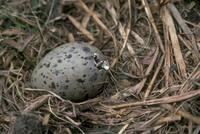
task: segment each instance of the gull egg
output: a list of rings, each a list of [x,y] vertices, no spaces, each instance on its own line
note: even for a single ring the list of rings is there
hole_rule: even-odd
[[[37,88],[50,90],[64,98],[73,101],[81,101],[89,99],[94,97],[100,93],[108,75],[107,71],[109,68],[108,62],[106,61],[104,56],[99,49],[93,46],[86,43],[67,43],[56,48],[51,51],[39,62],[35,68],[32,73],[31,79],[31,83],[32,87]]]

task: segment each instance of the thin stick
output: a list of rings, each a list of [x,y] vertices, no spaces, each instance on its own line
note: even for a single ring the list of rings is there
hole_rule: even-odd
[[[150,83],[145,93],[144,98],[145,99],[148,97],[152,89],[154,84],[159,72],[160,72],[160,70],[162,66],[164,60],[164,56],[162,56],[157,68]]]
[[[179,73],[180,73],[183,78],[186,78],[187,74],[186,69],[186,65],[184,61],[182,52],[181,51],[180,45],[176,31],[174,22],[173,21],[172,17],[168,9],[166,8],[164,8],[164,11],[165,23],[168,29],[167,30],[169,31],[169,35],[171,42],[175,58],[175,60],[177,64]]]
[[[145,73],[145,76],[148,76],[152,70],[155,64],[156,60],[158,57],[159,52],[159,48],[157,47],[152,60],[151,63],[148,67]],[[140,93],[144,86],[146,81],[147,81],[147,77],[146,77],[138,84],[140,84],[139,89],[138,87],[137,93]]]
[[[23,113],[27,113],[32,111],[36,109],[42,105],[46,102],[47,102],[49,97],[53,95],[48,94],[46,95],[45,95],[38,97],[36,101],[32,103],[27,107],[24,109]]]
[[[193,97],[200,96],[200,89],[196,90],[185,93],[179,95],[175,95],[170,97],[165,97],[157,99],[144,101],[138,102],[124,103],[126,104],[113,105],[111,106],[102,104],[103,106],[108,108],[117,109],[129,107],[134,106],[143,106],[162,104],[172,103],[181,101],[193,98]]]
[[[130,124],[131,123],[128,123],[124,125],[117,134],[123,134],[126,129],[127,129]]]
[[[69,15],[67,15],[68,18],[76,28],[80,31],[91,40],[94,41],[95,39],[91,33],[84,27],[83,27],[81,23],[79,22],[73,17]]]
[[[162,104],[161,106],[166,109],[172,111],[172,112],[175,111],[175,113],[193,122],[197,124],[200,124],[200,117],[196,116],[194,116],[188,112],[187,111],[179,110],[176,111],[176,110],[172,105],[168,104]]]
[[[157,28],[152,14],[148,3],[147,0],[141,0],[142,3],[145,9],[145,11],[151,23],[155,33],[156,38],[158,42],[159,46],[163,53],[165,53],[162,41]]]
[[[57,118],[65,122],[70,123],[76,126],[78,126],[82,123],[78,122],[76,122],[68,116],[66,115],[65,114],[65,119],[66,117],[68,121],[67,121],[64,119],[60,117],[54,113],[51,107],[50,100],[50,98],[48,98],[48,104],[50,113],[56,117]]]

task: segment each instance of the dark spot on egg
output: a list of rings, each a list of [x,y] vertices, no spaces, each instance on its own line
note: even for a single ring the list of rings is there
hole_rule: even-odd
[[[56,87],[54,82],[51,83],[51,88],[55,88]]]
[[[83,55],[82,57],[81,55],[81,59],[84,59]]]
[[[60,59],[59,58],[57,62],[59,63],[62,63],[62,60]]]
[[[83,65],[87,65],[88,63],[89,62],[85,62],[84,64],[83,62]]]
[[[91,56],[83,58],[86,60],[90,60],[93,59],[93,56]]]
[[[59,70],[56,70],[52,73],[55,74],[57,77],[60,72]]]
[[[39,69],[43,68],[43,65],[41,65],[40,64]]]
[[[67,83],[70,81],[67,79],[64,81]]]
[[[76,67],[71,67],[72,70],[76,69],[74,68]]]
[[[70,86],[66,85],[64,87],[65,89],[69,89],[67,88]]]
[[[71,47],[73,48],[69,49],[69,52],[73,52],[75,49],[75,47]]]
[[[88,47],[83,47],[83,51],[86,52],[90,52],[90,48]]]
[[[84,81],[86,80],[78,79],[77,78],[77,82],[82,83],[86,82]]]
[[[41,76],[43,76],[43,72],[42,71]]]
[[[48,83],[45,81],[42,82],[46,85]]]
[[[50,57],[50,60],[54,59],[52,58],[54,57]]]
[[[50,63],[44,63],[43,65],[48,68],[50,67]]]
[[[54,64],[53,67],[57,67],[57,64]]]
[[[86,74],[84,74],[83,76],[85,79],[86,75]]]
[[[34,78],[34,81],[36,81],[36,78]]]
[[[97,80],[98,76],[98,74],[96,73],[90,77],[89,80],[89,81],[93,82]]]
[[[56,83],[56,87],[59,87],[59,83]]]
[[[76,54],[79,52],[77,51],[72,52],[75,54]]]
[[[70,54],[68,55],[66,55],[67,60],[68,59],[72,57],[72,55]]]

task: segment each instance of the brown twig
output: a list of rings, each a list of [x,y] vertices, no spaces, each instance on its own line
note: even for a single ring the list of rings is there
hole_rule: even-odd
[[[158,30],[156,26],[155,21],[152,14],[148,3],[147,0],[141,0],[142,3],[145,9],[145,11],[153,27],[156,37],[158,43],[160,48],[161,49],[164,54],[165,52],[164,47],[160,36]]]
[[[83,28],[82,24],[78,22],[75,18],[69,15],[67,15],[68,18],[76,28],[80,31],[86,36],[93,41],[95,40],[95,39],[91,33],[84,27]]]
[[[194,97],[200,96],[200,89],[196,90],[185,93],[179,95],[175,95],[170,97],[162,97],[164,98],[150,100],[138,102],[134,102],[122,104],[114,105],[110,106],[112,105],[108,105],[102,104],[103,106],[109,108],[114,109],[127,108],[125,107],[138,106],[152,105],[163,104],[172,103],[182,101],[188,99],[190,99]]]
[[[144,98],[145,100],[147,98],[150,93],[152,89],[156,79],[162,66],[164,60],[164,56],[162,56],[160,60],[157,68],[150,83],[149,84],[149,85],[145,93]]]
[[[157,58],[158,60],[159,50],[159,49],[158,46],[155,52],[152,60],[145,73],[146,76],[148,76],[152,70],[155,64],[156,60]],[[146,81],[147,81],[147,77],[145,77],[139,84],[138,82],[139,87],[138,88],[137,93],[140,93],[143,88]]]
[[[186,78],[187,74],[186,69],[186,65],[184,61],[180,46],[178,38],[176,32],[175,26],[172,18],[168,10],[169,9],[162,7],[164,8],[165,22],[164,22],[168,29],[167,30],[169,31],[169,35],[170,37],[173,50],[175,58],[178,68],[178,70],[180,74],[183,78]]]
[[[51,96],[49,93],[48,95],[38,96],[40,97],[36,98],[36,101],[27,106],[23,111],[23,113],[27,113],[32,111],[36,109],[41,106],[49,100],[47,99]]]

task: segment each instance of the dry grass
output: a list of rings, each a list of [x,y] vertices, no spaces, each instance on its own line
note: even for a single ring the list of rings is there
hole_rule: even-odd
[[[0,10],[0,122],[0,133],[7,133],[10,129],[12,123],[20,113],[34,113],[40,116],[43,120],[43,124],[48,126],[50,131],[58,134],[69,133],[83,133],[100,134],[104,133],[115,134],[127,134],[140,133],[144,134],[153,133],[181,133],[196,134],[200,132],[200,34],[200,7],[197,2],[184,3],[183,1],[177,1],[163,0],[159,3],[153,1],[141,0],[129,0],[125,1],[119,0],[63,0],[59,2],[55,0],[46,0],[38,2],[37,0],[22,0],[16,1],[3,1]],[[31,73],[34,67],[41,58],[49,51],[65,42],[73,42],[76,41],[84,41],[96,46],[102,50],[109,60],[111,67],[110,74],[110,78],[103,93],[96,98],[80,103],[74,103],[63,99],[59,96],[44,89],[32,89],[29,82]],[[190,18],[195,16],[195,20],[190,20]]]

